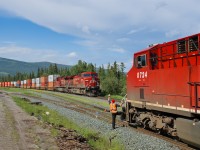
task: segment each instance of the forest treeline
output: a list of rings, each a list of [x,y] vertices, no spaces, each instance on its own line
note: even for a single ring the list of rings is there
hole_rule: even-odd
[[[120,95],[124,96],[126,92],[126,75],[124,71],[125,67],[124,63],[122,63],[118,64],[116,61],[112,64],[109,63],[105,69],[103,65],[97,68],[96,65],[95,65],[91,63],[87,63],[84,61],[79,60],[77,64],[71,67],[67,68],[59,68],[58,69],[57,64],[52,64],[47,68],[38,68],[37,72],[25,73],[18,72],[13,76],[9,75],[0,77],[0,81],[13,81],[30,79],[39,77],[44,76],[46,76],[54,74],[58,74],[61,76],[67,76],[76,75],[81,73],[87,71],[97,72],[99,76],[100,80],[101,89],[102,93],[100,94],[104,95],[110,93],[108,94],[113,94]]]

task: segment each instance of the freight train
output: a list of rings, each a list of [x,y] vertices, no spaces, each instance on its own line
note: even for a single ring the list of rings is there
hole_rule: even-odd
[[[127,74],[127,85],[126,118],[130,125],[139,125],[159,133],[167,134],[171,136],[176,137],[185,142],[196,147],[200,148],[200,33],[194,35],[161,44],[154,44],[145,49],[134,54],[133,62],[133,66]]]
[[[84,72],[80,74],[73,76],[66,76],[62,77],[59,75],[55,75],[43,76],[39,78],[36,78],[24,80],[20,81],[21,80],[9,82],[0,82],[0,87],[15,87],[20,88],[35,89],[46,90],[55,91],[59,91],[63,92],[72,93],[90,96],[98,96],[100,93],[100,81],[96,72]]]

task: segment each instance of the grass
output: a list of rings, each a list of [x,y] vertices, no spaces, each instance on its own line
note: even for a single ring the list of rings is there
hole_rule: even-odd
[[[104,137],[100,135],[95,131],[92,130],[88,128],[83,128],[79,125],[76,124],[70,120],[69,120],[65,117],[61,115],[57,112],[49,109],[46,107],[38,105],[32,105],[18,97],[13,97],[14,101],[23,109],[30,114],[35,114],[33,115],[39,118],[44,122],[47,122],[54,125],[53,127],[55,127],[51,129],[52,136],[57,136],[59,133],[59,131],[55,128],[59,126],[62,126],[68,129],[76,130],[78,133],[85,137],[88,141],[88,142],[93,149],[102,150],[122,150],[124,149],[122,145],[121,145],[115,140],[112,141],[112,145],[111,146],[107,137]],[[49,112],[49,115],[46,115],[46,112]]]
[[[47,93],[45,94],[49,93],[47,94],[55,96],[62,98],[67,101],[74,103],[76,100],[76,103],[79,102],[87,104],[100,106],[105,107],[109,107],[108,104],[108,102],[107,101],[97,100],[91,98],[78,96],[78,97],[75,95],[64,93],[55,92],[43,91],[39,91],[42,93]]]
[[[34,96],[40,97],[42,96],[37,94],[32,92],[35,91],[31,89],[17,88],[13,88],[3,87],[5,88],[0,87],[0,90],[3,90],[9,92],[15,92],[25,94],[23,95]]]
[[[87,104],[91,104],[91,101],[94,106],[95,105],[104,107],[108,107],[108,102],[106,101],[101,101],[93,100],[92,102],[90,98],[84,97],[80,97],[80,96],[78,97],[71,94],[67,94],[56,92],[40,90],[31,89],[11,88],[0,88],[2,90],[4,90],[10,92],[18,92],[22,93],[26,95],[32,96],[36,96],[40,97],[42,96],[36,93],[48,93],[50,95],[57,96],[66,100],[70,102],[74,102],[74,100],[78,102],[84,103]],[[123,97],[119,95],[111,95],[111,99],[114,99],[119,102],[121,101]],[[107,99],[107,96],[104,97]]]

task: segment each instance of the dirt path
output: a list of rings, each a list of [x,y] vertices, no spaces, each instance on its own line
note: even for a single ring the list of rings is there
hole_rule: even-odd
[[[9,96],[4,93],[0,93],[0,149],[5,150],[28,150],[41,149],[45,149],[54,150],[59,149],[56,144],[55,140],[51,137],[50,132],[49,130],[43,128],[39,121],[34,117],[29,116],[29,115],[20,109],[13,101]]]

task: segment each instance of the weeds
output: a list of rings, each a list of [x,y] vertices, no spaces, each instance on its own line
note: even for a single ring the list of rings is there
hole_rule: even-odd
[[[31,115],[31,114],[38,118],[40,120],[47,123],[52,125],[53,127],[51,130],[52,136],[58,136],[59,134],[59,130],[56,130],[60,127],[62,127],[76,131],[88,140],[88,142],[93,149],[102,150],[120,150],[124,148],[114,140],[113,139],[112,144],[110,147],[109,139],[105,137],[103,137],[98,133],[88,128],[83,128],[65,117],[59,114],[58,112],[51,110],[44,106],[36,105],[32,106],[29,102],[25,101],[18,97],[13,97],[14,101],[23,109]]]

